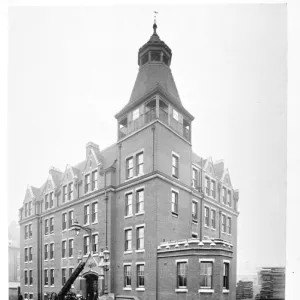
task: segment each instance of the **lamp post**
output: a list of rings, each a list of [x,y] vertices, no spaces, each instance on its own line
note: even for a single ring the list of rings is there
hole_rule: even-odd
[[[108,296],[107,279],[107,271],[109,270],[110,260],[110,253],[106,246],[106,250],[105,248],[104,252],[102,248],[99,254],[100,261],[99,263],[99,267],[101,267],[103,269],[104,273],[104,295]]]
[[[71,227],[71,229],[76,231],[76,235],[78,235],[80,230],[83,230],[87,232],[89,236],[89,253],[93,252],[92,251],[92,229],[88,227],[84,227],[80,225],[77,221],[74,221],[74,222]],[[82,260],[81,251],[80,251],[78,255],[78,261],[81,260]]]

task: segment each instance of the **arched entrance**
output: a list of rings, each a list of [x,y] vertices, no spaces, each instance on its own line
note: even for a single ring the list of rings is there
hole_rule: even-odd
[[[97,300],[98,298],[98,277],[96,274],[92,273],[88,274],[87,274],[84,276],[86,280],[86,300]]]

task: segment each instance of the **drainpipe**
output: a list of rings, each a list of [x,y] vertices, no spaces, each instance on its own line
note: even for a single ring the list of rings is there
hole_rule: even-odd
[[[37,256],[38,266],[37,270],[38,288],[38,300],[42,300],[43,299],[42,290],[43,286],[42,285],[42,274],[43,276],[42,267],[42,254],[43,250],[41,246],[42,244],[42,220],[40,216],[38,218],[37,234],[38,238],[37,249]],[[38,205],[41,205],[41,201],[40,204]]]
[[[120,142],[119,147],[119,186],[121,183],[121,168],[122,164],[121,159],[121,151],[122,145]]]
[[[199,238],[201,242],[202,240],[203,231],[202,226],[203,226],[202,222],[203,216],[202,217],[203,211],[203,201],[204,195],[202,187],[202,179],[203,177],[202,172],[202,168],[203,160],[201,157],[200,179],[200,196],[201,194],[200,201],[200,231]]]
[[[154,172],[155,166],[155,125],[154,125],[150,128],[152,129],[153,145],[152,161],[153,163],[152,167],[152,171]]]

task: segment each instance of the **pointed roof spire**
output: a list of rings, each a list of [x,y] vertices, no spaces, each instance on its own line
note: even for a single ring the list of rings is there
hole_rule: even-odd
[[[154,31],[153,34],[157,35],[156,31],[157,27],[156,20],[156,15],[159,13],[156,11],[154,11],[154,22],[153,27]]]

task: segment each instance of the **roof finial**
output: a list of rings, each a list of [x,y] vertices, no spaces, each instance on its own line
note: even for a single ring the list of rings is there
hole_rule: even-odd
[[[156,11],[154,11],[154,25],[153,23],[154,34],[156,34],[157,25],[156,24],[156,15],[159,13]]]

